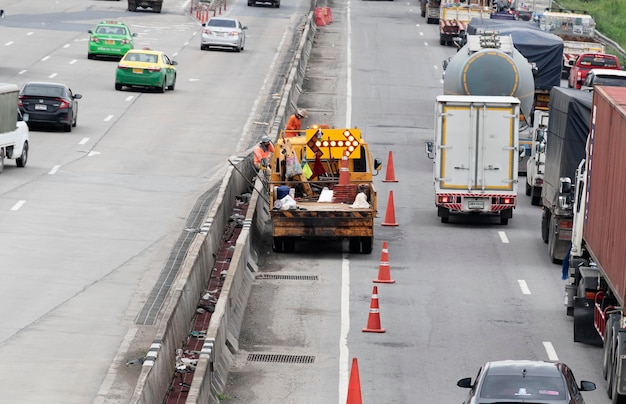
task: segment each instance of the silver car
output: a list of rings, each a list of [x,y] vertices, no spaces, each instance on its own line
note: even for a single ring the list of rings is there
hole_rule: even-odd
[[[209,47],[224,47],[231,48],[237,52],[243,51],[245,44],[245,30],[247,30],[247,26],[243,26],[239,20],[235,18],[212,17],[207,22],[202,24],[202,29],[200,49],[202,50],[209,49]]]

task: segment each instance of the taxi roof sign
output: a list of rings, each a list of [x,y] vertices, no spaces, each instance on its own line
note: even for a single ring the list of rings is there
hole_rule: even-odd
[[[316,154],[321,158],[328,158],[341,159],[344,155],[350,158],[360,158],[361,150],[360,146],[361,142],[361,134],[360,129],[356,128],[340,129],[332,129],[314,128],[306,130],[307,147],[307,158],[314,158]]]

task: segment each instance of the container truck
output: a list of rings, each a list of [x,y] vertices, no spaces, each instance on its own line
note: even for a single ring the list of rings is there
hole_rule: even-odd
[[[18,98],[19,88],[13,84],[6,84],[0,83],[0,173],[4,168],[4,158],[15,159],[17,167],[24,167],[27,163],[29,148],[29,130],[25,120],[27,120],[28,116],[21,117],[18,107]]]
[[[541,203],[542,209],[541,232],[543,241],[548,244],[548,254],[553,263],[561,263],[570,248],[572,225],[572,206],[567,199],[560,180],[564,177],[573,178],[578,164],[584,156],[586,141],[589,131],[592,95],[588,92],[558,87],[553,87],[550,97],[550,103],[543,182],[541,193]]]
[[[471,0],[466,3],[453,2],[452,0],[441,1],[439,8],[439,19],[440,45],[452,45],[455,39],[463,36],[466,31],[467,24],[474,18],[478,18],[489,19],[491,15],[491,6],[489,0]]]
[[[574,341],[603,346],[602,372],[607,382],[607,392],[613,403],[626,403],[626,319],[623,307],[626,301],[626,244],[624,237],[626,226],[626,213],[624,202],[626,195],[626,118],[626,88],[596,86],[593,94],[591,130],[586,143],[586,151],[576,171],[575,183],[572,187],[570,178],[563,178],[562,185],[565,191],[570,191],[566,196],[573,207],[573,223],[566,295],[567,314],[574,317]]]

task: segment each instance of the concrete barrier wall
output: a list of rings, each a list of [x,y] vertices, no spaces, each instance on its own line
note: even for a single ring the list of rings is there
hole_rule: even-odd
[[[210,225],[207,234],[199,234],[191,245],[168,301],[163,323],[159,327],[155,339],[146,357],[131,403],[150,404],[163,402],[175,374],[176,350],[186,342],[196,310],[198,302],[210,281],[210,277],[226,226],[237,196],[250,190],[250,180],[254,181],[256,173],[252,163],[252,155],[239,160],[237,166],[246,178],[233,168],[229,167],[207,221]],[[219,404],[218,395],[224,391],[229,371],[233,364],[234,353],[238,348],[238,340],[249,295],[254,279],[254,271],[265,225],[270,218],[266,200],[258,195],[266,192],[261,181],[256,179],[248,211],[243,228],[237,240],[226,278],[210,321],[205,340],[185,403]],[[297,50],[271,132],[276,137],[291,113],[296,108],[316,30],[312,10],[307,19],[301,41]]]

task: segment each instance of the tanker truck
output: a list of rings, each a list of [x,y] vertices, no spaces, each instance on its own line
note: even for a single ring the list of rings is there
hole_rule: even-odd
[[[528,62],[513,46],[511,37],[500,35],[494,32],[487,32],[481,35],[467,35],[467,42],[445,66],[444,93],[436,99],[434,141],[427,143],[428,156],[434,160],[435,205],[442,223],[448,223],[450,216],[460,214],[480,214],[499,217],[500,224],[507,225],[517,201],[520,114],[528,120],[532,109],[534,85],[532,71]]]
[[[626,88],[595,86],[592,103],[590,132],[586,142],[586,151],[576,171],[575,183],[572,187],[570,178],[564,178],[560,183],[564,191],[569,191],[565,197],[573,207],[573,221],[569,267],[567,277],[565,301],[568,315],[573,317],[573,331],[574,341],[603,347],[602,373],[607,382],[607,392],[613,403],[626,403],[626,320],[624,308],[626,301],[626,243],[623,238],[626,225],[626,211],[623,206],[626,195],[626,135]]]

